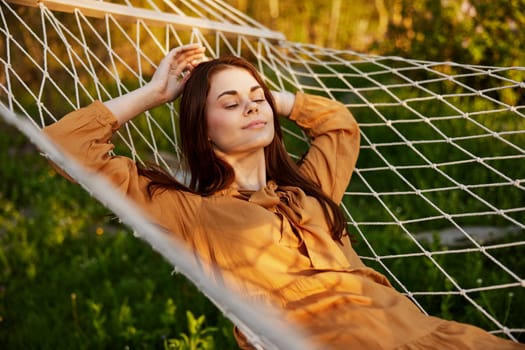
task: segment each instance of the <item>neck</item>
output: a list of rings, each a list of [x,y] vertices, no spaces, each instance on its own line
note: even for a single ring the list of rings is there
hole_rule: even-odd
[[[266,168],[264,150],[265,149],[261,148],[256,151],[249,153],[238,155],[223,155],[223,159],[228,162],[229,165],[233,167],[235,174],[235,180],[232,186],[240,190],[258,190],[266,186]]]

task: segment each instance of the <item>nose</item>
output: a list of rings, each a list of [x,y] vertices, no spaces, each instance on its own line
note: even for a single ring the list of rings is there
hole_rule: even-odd
[[[245,115],[248,116],[254,113],[257,113],[258,111],[258,105],[257,103],[253,101],[249,101],[245,110]]]

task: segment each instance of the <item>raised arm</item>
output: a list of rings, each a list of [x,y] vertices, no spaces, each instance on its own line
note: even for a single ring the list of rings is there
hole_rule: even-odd
[[[197,196],[191,196],[180,191],[170,194],[170,202],[173,208],[184,211],[184,215],[165,215],[163,201],[150,198],[148,190],[149,178],[141,175],[134,161],[126,157],[111,155],[114,146],[110,141],[112,136],[122,124],[148,109],[178,97],[184,86],[186,78],[178,79],[182,72],[191,71],[198,61],[204,58],[204,49],[197,45],[189,45],[172,50],[161,62],[156,72],[150,82],[144,86],[127,94],[105,102],[96,101],[85,107],[70,113],[55,123],[50,125],[43,130],[62,150],[81,164],[88,170],[103,175],[119,190],[148,212],[155,220],[169,227],[179,234],[184,234],[185,230],[184,222],[189,222],[193,216],[192,205],[188,205],[189,201],[195,201]],[[162,192],[162,196],[168,196],[167,192]],[[67,177],[61,170],[57,170]],[[171,222],[167,223],[168,218]]]
[[[274,101],[277,114],[281,116],[287,117],[291,114],[293,107],[295,103],[295,94],[287,91],[272,91],[272,94]]]
[[[105,102],[95,101],[90,105],[70,113],[57,122],[45,128],[44,132],[67,152],[88,168],[97,171],[102,171],[112,161],[111,166],[117,170],[120,163],[129,162],[118,157],[110,157],[108,153],[113,149],[113,145],[109,142],[113,134],[121,125],[147,110],[179,97],[184,87],[187,77],[193,68],[204,58],[204,48],[198,44],[191,44],[174,48],[163,58],[152,78],[147,84],[133,91]],[[124,173],[133,171],[123,164],[118,171]]]
[[[306,131],[312,139],[312,143],[308,152],[300,165],[301,171],[321,187],[326,194],[336,203],[340,203],[352,175],[358,157],[360,142],[360,137],[358,124],[348,109],[339,102],[319,96],[298,93],[292,98],[291,93],[279,93],[274,96],[279,114],[286,116]]]
[[[174,100],[180,96],[190,71],[205,58],[204,54],[205,48],[198,44],[191,44],[178,47],[169,52],[160,63],[150,82],[143,86],[129,93],[104,102],[105,106],[110,110],[117,120],[119,126],[148,110],[164,103]]]

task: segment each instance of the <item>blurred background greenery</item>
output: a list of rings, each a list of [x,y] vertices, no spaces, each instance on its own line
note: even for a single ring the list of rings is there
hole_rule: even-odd
[[[315,44],[324,47],[352,50],[383,55],[396,55],[417,59],[443,61],[451,61],[468,64],[512,66],[522,66],[525,61],[525,0],[350,0],[312,0],[290,1],[271,0],[261,1],[237,0],[225,0],[227,2],[273,30],[281,31],[291,41]]]
[[[232,324],[182,276],[171,274],[172,267],[146,245],[131,235],[127,229],[109,217],[108,211],[81,189],[58,176],[27,140],[7,125],[0,123],[0,295],[0,349],[232,349],[236,347],[231,332]],[[349,1],[337,0],[267,1],[226,0],[230,4],[271,29],[283,32],[288,40],[335,48],[384,55],[395,55],[424,60],[449,61],[471,64],[509,66],[523,66],[525,35],[525,0],[440,0],[361,0]],[[453,288],[438,275],[421,275],[420,270],[425,263],[407,265],[399,261],[400,266],[392,268],[405,277],[406,285],[425,283],[429,290],[444,290]],[[451,298],[430,298],[434,304],[427,311],[435,315],[476,323],[475,314],[464,313],[460,302],[451,303]],[[523,308],[524,297],[511,294],[492,298],[482,304],[505,319],[511,308]],[[389,254],[402,249],[408,242],[393,235],[379,238]],[[511,253],[497,259],[510,259],[508,263],[523,271],[523,247],[517,247]],[[469,262],[470,269],[464,277],[468,278],[476,270],[481,273],[487,268],[477,260]],[[465,261],[443,258],[451,269],[463,270]],[[487,279],[497,280],[499,276],[486,272]],[[513,324],[523,327],[523,320],[517,319]],[[486,299],[486,295],[480,292],[479,299]]]

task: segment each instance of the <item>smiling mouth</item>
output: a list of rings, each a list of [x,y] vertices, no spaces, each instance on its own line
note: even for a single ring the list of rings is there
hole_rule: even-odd
[[[242,128],[243,129],[247,129],[263,127],[263,126],[267,125],[267,122],[263,121],[252,121],[247,125]]]

